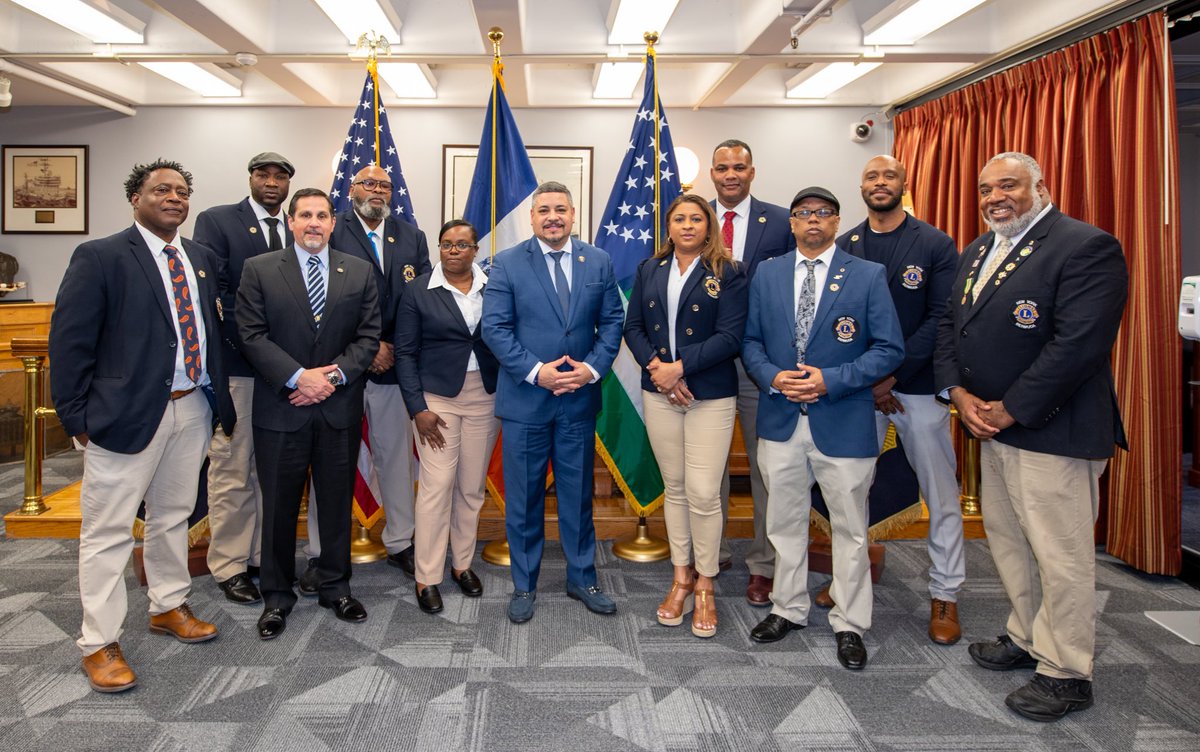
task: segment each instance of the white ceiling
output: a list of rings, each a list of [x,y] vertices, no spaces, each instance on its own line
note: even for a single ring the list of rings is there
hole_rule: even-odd
[[[144,45],[98,45],[7,0],[0,0],[0,60],[132,107],[162,105],[275,106],[351,106],[357,101],[365,70],[363,61],[350,59],[351,45],[312,0],[106,0],[146,23]],[[384,85],[384,100],[409,106],[479,107],[490,90],[490,26],[500,26],[506,32],[502,47],[508,96],[513,107],[627,107],[636,100],[594,100],[591,95],[596,64],[623,54],[636,61],[644,52],[643,45],[621,48],[607,45],[607,22],[613,0],[383,0],[401,21],[401,43],[393,47],[391,59],[428,63],[437,83],[435,100],[397,100]],[[657,44],[661,95],[666,107],[811,106],[785,97],[785,83],[809,64],[860,60],[874,51],[862,45],[862,24],[894,0],[681,0]],[[1124,0],[992,0],[910,47],[883,47],[882,66],[816,104],[884,108],[1128,2]],[[207,99],[131,63],[152,60],[186,60],[215,63],[243,81],[241,98]],[[84,104],[83,100],[9,70],[15,107]],[[795,50],[789,45],[790,31],[818,4],[832,9],[799,34]],[[244,51],[258,56],[255,66],[238,66],[233,56]]]

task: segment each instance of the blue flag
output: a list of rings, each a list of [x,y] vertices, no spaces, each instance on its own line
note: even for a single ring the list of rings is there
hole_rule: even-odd
[[[391,134],[385,109],[377,99],[378,86],[373,71],[369,70],[364,84],[364,88],[352,119],[335,174],[330,196],[336,214],[351,209],[350,188],[354,175],[366,166],[376,164],[376,149],[374,136],[376,127],[376,107],[378,112],[379,147],[379,164],[390,176],[394,187],[392,197],[392,212],[396,219],[417,225],[408,188],[402,173],[397,150]]]

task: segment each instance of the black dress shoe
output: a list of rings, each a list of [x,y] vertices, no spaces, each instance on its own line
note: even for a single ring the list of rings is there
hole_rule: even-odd
[[[435,585],[429,585],[417,591],[417,601],[420,608],[423,612],[433,614],[443,611],[443,604],[438,587]]]
[[[260,567],[253,565],[247,565],[247,575],[252,578],[256,579],[260,578]]]
[[[464,596],[473,598],[482,596],[483,590],[481,582],[475,573],[469,568],[458,575],[454,576],[452,571],[452,578],[461,590]]]
[[[216,583],[229,601],[240,604],[253,604],[262,601],[261,593],[247,573],[240,573],[222,582]]]
[[[266,608],[258,620],[257,623],[258,634],[262,640],[270,640],[275,638],[285,630],[286,626],[286,613],[283,609],[277,608]]]
[[[774,614],[769,614],[766,618],[753,628],[750,634],[752,640],[762,643],[769,643],[778,641],[784,638],[789,631],[803,629],[806,625],[792,622],[781,616]]]
[[[332,609],[339,620],[354,623],[366,621],[367,612],[361,603],[352,596],[346,595],[334,601],[329,601],[319,597],[318,602],[321,607]]]
[[[1038,662],[1028,652],[1019,647],[1006,635],[1001,635],[995,641],[972,643],[968,649],[969,656],[979,665],[990,670],[1001,671],[1029,668],[1036,668]]]
[[[1035,673],[1032,680],[1027,684],[1009,694],[1005,701],[1006,705],[1019,714],[1032,720],[1045,722],[1056,721],[1070,712],[1085,709],[1092,706],[1094,701],[1090,681],[1078,679],[1059,679]]]
[[[298,580],[297,589],[301,595],[309,597],[316,596],[319,590],[318,569],[318,559],[308,559],[306,571],[301,574]]]
[[[399,553],[386,555],[388,564],[399,568],[410,578],[415,578],[415,555],[414,546],[410,546]]]
[[[864,668],[867,662],[867,652],[859,634],[850,631],[836,632],[837,646],[837,658],[844,667],[851,670],[860,670]]]

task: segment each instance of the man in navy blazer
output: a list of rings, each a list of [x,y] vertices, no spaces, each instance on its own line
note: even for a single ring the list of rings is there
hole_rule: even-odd
[[[771,614],[750,632],[754,641],[773,642],[806,625],[810,603],[807,588],[809,515],[813,482],[820,484],[829,509],[833,538],[833,608],[828,619],[837,636],[837,658],[847,669],[863,669],[868,658],[860,636],[871,626],[872,590],[867,553],[867,497],[879,448],[871,387],[903,362],[903,338],[881,265],[850,256],[834,245],[840,204],[824,187],[801,189],[791,203],[791,220],[799,250],[765,263],[751,286],[750,307],[742,355],[747,371],[763,388],[763,409],[758,410],[759,460],[768,492],[767,533],[777,552]]]
[[[187,218],[192,178],[178,163],[160,160],[135,166],[124,187],[134,212],[135,225],[108,237],[83,243],[75,250],[58,291],[49,338],[52,401],[64,428],[84,450],[84,478],[80,494],[79,586],[83,611],[82,635],[77,641],[91,687],[100,692],[121,692],[137,684],[118,644],[127,607],[124,573],[133,548],[132,525],[143,500],[148,511],[143,553],[149,584],[150,630],[190,643],[213,639],[218,630],[193,616],[186,599],[192,582],[187,566],[188,520],[195,504],[200,470],[217,419],[227,442],[237,418],[228,390],[218,343],[217,262],[209,249],[181,238],[178,229]]]
[[[616,605],[596,584],[592,495],[596,416],[601,406],[600,379],[610,368],[619,349],[623,322],[623,309],[610,258],[604,251],[571,237],[575,213],[569,190],[562,183],[546,182],[533,191],[531,217],[534,238],[495,255],[485,290],[482,324],[482,337],[501,364],[497,383],[496,416],[501,419],[506,503],[506,527],[515,590],[507,610],[510,620],[518,624],[532,618],[543,547],[545,483],[548,463],[553,462],[561,544],[567,559],[567,593],[595,613],[615,613]]]
[[[229,376],[229,393],[239,414],[249,417],[253,398],[254,371],[242,354],[236,324],[236,297],[245,261],[253,256],[290,245],[293,241],[282,210],[295,169],[288,159],[271,151],[253,156],[248,163],[250,195],[238,203],[212,207],[197,215],[194,240],[211,248],[216,254],[224,319],[219,332],[223,361]],[[252,578],[261,561],[262,498],[255,465],[251,423],[247,419],[228,441],[216,436],[209,450],[208,491],[210,538],[207,560],[209,570],[227,599],[240,604],[256,604],[262,597]],[[310,536],[317,535],[310,525]]]
[[[718,219],[726,246],[745,271],[750,282],[761,261],[787,253],[796,247],[785,208],[758,200],[750,193],[755,174],[752,151],[747,143],[732,138],[718,144],[713,153],[710,173],[718,198],[711,203]],[[745,562],[750,575],[746,591],[747,602],[755,606],[768,606],[770,602],[775,554],[765,532],[765,515],[767,495],[757,460],[757,435],[755,427],[760,387],[748,376],[740,358],[736,363],[739,384],[737,410],[750,469],[754,537],[746,553]],[[721,497],[723,524],[728,521],[729,479],[726,471]],[[727,540],[722,538],[720,557],[722,570],[731,565],[731,554]]]
[[[928,551],[931,560],[929,590],[931,601],[928,634],[936,644],[953,644],[961,638],[956,596],[965,578],[962,514],[956,477],[956,459],[950,433],[948,408],[935,397],[932,360],[937,327],[946,306],[959,257],[953,240],[940,230],[908,214],[902,206],[906,177],[905,167],[891,156],[881,155],[870,159],[862,172],[861,193],[869,214],[864,222],[838,238],[837,245],[853,255],[885,265],[890,293],[898,313],[905,340],[905,359],[897,369],[873,387],[879,435],[884,437],[889,421],[894,425],[906,456],[915,473],[929,512]],[[826,590],[815,598],[817,605],[829,606]]]
[[[352,207],[338,216],[331,242],[333,247],[369,262],[378,288],[382,327],[380,347],[369,369],[364,395],[364,407],[369,427],[371,458],[378,477],[386,521],[382,536],[389,564],[398,567],[410,578],[414,577],[414,470],[412,429],[396,375],[393,338],[397,310],[405,287],[416,278],[432,269],[426,235],[411,223],[398,221],[392,216],[391,201],[394,188],[388,173],[378,165],[368,165],[355,175],[350,192]]]

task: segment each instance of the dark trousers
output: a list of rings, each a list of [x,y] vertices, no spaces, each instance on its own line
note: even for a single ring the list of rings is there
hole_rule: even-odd
[[[318,413],[304,427],[292,432],[281,432],[254,426],[256,464],[263,497],[262,554],[260,584],[265,606],[290,611],[297,599],[292,587],[295,575],[296,528],[301,500],[310,466],[320,515],[319,537],[321,549],[318,565],[319,596],[331,602],[350,594],[351,507],[357,459],[361,437],[360,422],[355,420],[353,429],[334,428]]]

